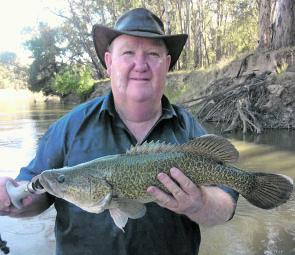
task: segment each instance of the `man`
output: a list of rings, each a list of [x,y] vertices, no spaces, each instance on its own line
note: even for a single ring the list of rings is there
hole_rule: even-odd
[[[99,25],[94,25],[93,34],[96,51],[111,80],[111,92],[107,95],[82,104],[53,124],[41,140],[34,160],[26,167],[21,169],[17,181],[28,181],[34,176],[46,169],[57,168],[74,165],[107,155],[123,153],[133,145],[147,141],[158,140],[173,143],[183,143],[194,137],[206,134],[202,127],[184,109],[171,105],[163,94],[167,73],[176,62],[187,39],[187,35],[165,35],[161,20],[148,10],[139,7],[123,14],[112,29]],[[224,187],[208,186],[200,187],[191,182],[179,169],[172,168],[169,176],[161,172],[157,177],[171,193],[166,193],[155,187],[149,187],[147,191],[153,196],[158,203],[148,203],[145,217],[135,220],[129,219],[124,229],[125,233],[115,226],[107,210],[99,214],[89,213],[61,199],[52,197],[46,194],[31,196],[23,200],[24,207],[20,209],[13,208],[5,191],[6,178],[0,178],[0,209],[2,213],[14,217],[19,217],[38,214],[54,202],[57,212],[55,232],[57,241],[56,254],[162,254],[196,254],[199,248],[200,238],[198,223],[212,225],[224,222],[231,218],[235,210],[237,194],[233,191]]]

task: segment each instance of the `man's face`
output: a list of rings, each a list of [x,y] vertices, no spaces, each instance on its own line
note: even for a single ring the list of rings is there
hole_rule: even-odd
[[[169,69],[171,59],[170,55],[167,55],[167,50],[162,40],[150,39],[125,35],[121,35],[113,41],[110,48],[110,52],[106,52],[105,56],[105,60],[107,67],[107,72],[111,79],[112,89],[115,99],[123,101],[129,100],[136,102],[143,102],[147,101],[154,102],[159,102],[163,94],[166,79],[166,75]]]

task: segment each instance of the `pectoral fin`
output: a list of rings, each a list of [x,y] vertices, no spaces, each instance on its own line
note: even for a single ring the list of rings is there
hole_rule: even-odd
[[[137,219],[142,217],[145,215],[146,209],[145,205],[136,201],[127,199],[112,199],[111,205],[109,210],[112,218],[117,226],[124,231],[123,229],[126,224],[127,224],[128,218]]]
[[[109,209],[110,213],[111,216],[114,221],[115,225],[119,228],[124,232],[124,229],[123,229],[127,223],[128,219],[128,216],[123,212],[119,209],[117,208],[111,208],[113,209]]]

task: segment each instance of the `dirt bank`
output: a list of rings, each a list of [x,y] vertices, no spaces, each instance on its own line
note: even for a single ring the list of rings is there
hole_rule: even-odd
[[[262,132],[266,128],[295,128],[295,117],[294,113],[295,109],[295,48],[287,48],[275,51],[257,52],[247,55],[243,58],[232,62],[223,69],[216,72],[215,79],[211,81],[207,88],[201,92],[200,96],[196,98],[188,100],[186,104],[201,118],[208,121],[216,121],[222,124],[224,130],[229,131],[241,128],[244,132],[251,131],[258,133]]]

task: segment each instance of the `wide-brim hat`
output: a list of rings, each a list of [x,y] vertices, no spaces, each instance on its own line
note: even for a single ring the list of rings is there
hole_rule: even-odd
[[[171,61],[170,65],[169,70],[174,66],[178,59],[186,42],[188,35],[186,34],[181,34],[169,35],[165,34],[164,27],[162,21],[154,14],[148,10],[144,8],[137,8],[126,12],[118,19],[113,29],[99,24],[94,25],[92,31],[95,48],[97,54],[102,64],[106,69],[106,65],[104,60],[104,56],[111,42],[117,37],[124,34],[139,37],[161,39],[164,41],[168,50],[168,53],[171,57]]]

